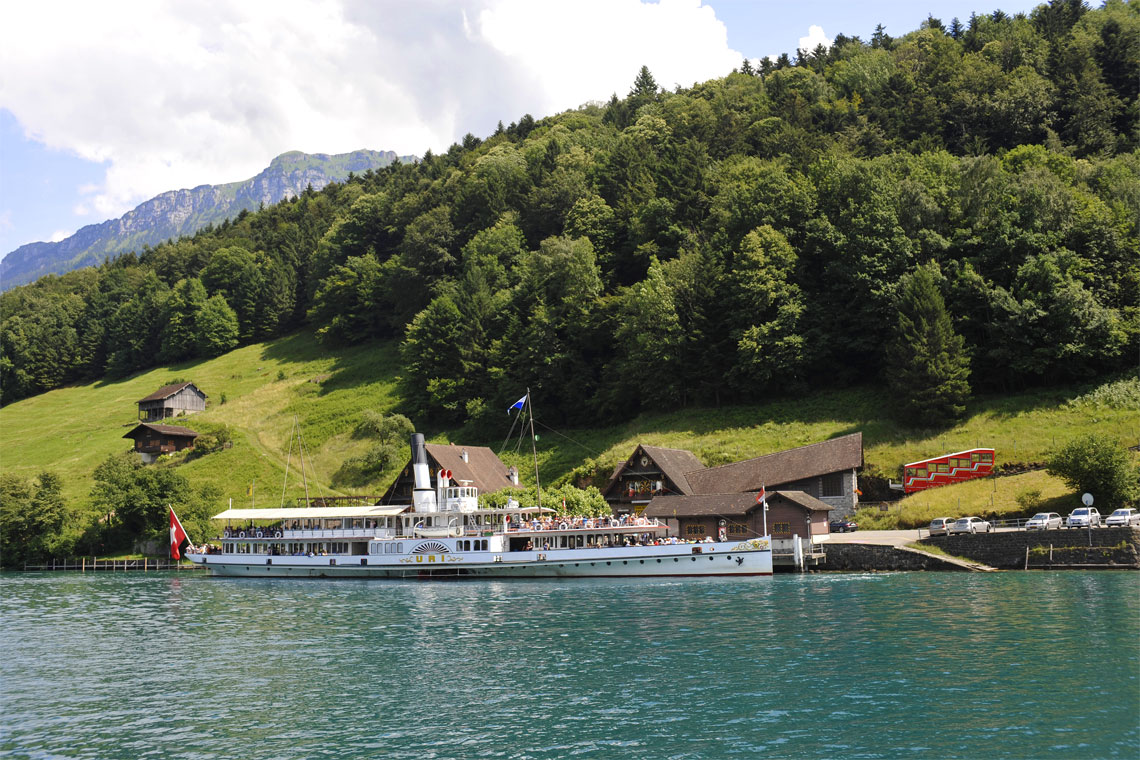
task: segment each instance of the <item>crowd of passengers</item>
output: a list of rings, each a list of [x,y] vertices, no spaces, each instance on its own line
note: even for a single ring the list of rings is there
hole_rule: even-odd
[[[537,548],[544,551],[554,548],[607,548],[613,546],[635,547],[648,546],[712,543],[714,542],[710,535],[702,539],[685,539],[674,536],[664,537],[653,537],[649,533],[637,536],[615,537],[612,543],[609,536],[604,536],[597,545],[558,547],[552,547],[547,541],[543,541]],[[523,551],[530,551],[535,550],[536,546],[532,540],[528,540]]]
[[[517,517],[507,523],[508,530],[519,531],[527,530],[536,531],[579,529],[612,528],[623,527],[657,525],[656,521],[630,514],[624,514],[619,517],[612,516],[606,517],[555,517],[535,518],[528,520],[523,520]]]

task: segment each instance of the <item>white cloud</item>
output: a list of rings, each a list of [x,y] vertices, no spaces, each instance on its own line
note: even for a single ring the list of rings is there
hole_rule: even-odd
[[[49,242],[59,242],[69,237],[74,234],[74,230],[57,230],[49,237]]]
[[[814,51],[817,46],[821,44],[826,48],[830,48],[832,42],[832,38],[828,37],[821,26],[817,25],[810,25],[807,37],[799,37],[799,43],[797,48],[810,52]]]
[[[661,86],[685,85],[724,74],[741,63],[741,55],[728,48],[725,26],[698,0],[424,0],[375,4],[369,0],[276,0],[261,2],[134,0],[112,3],[45,1],[8,5],[0,35],[0,105],[11,110],[33,140],[108,165],[104,182],[76,207],[103,217],[116,215],[161,191],[248,178],[285,150],[334,153],[366,148],[421,154],[425,149],[442,150],[469,131],[481,136],[527,112],[537,117],[628,90],[640,65],[648,65]]]

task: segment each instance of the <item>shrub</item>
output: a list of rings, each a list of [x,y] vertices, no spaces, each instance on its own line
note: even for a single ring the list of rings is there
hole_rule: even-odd
[[[1047,461],[1047,472],[1060,478],[1077,491],[1091,493],[1099,504],[1112,508],[1137,499],[1137,488],[1138,469],[1125,449],[1113,437],[1097,433],[1091,433],[1072,440],[1054,452]]]

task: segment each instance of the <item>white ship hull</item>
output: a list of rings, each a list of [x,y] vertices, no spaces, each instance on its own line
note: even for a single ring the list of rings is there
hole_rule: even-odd
[[[189,558],[219,576],[343,578],[502,578],[747,576],[772,574],[772,556],[769,540],[761,539],[698,544],[681,544],[494,553],[490,552],[450,552],[397,555],[278,556],[217,554],[189,554]]]

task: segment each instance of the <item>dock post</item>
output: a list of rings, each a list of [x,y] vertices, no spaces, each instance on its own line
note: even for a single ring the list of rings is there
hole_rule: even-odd
[[[81,572],[85,574],[86,564],[86,560],[85,556],[81,558]]]
[[[145,555],[144,558],[144,572],[145,574],[148,570],[148,559]]]
[[[1029,552],[1029,548],[1027,544],[1026,549],[1025,564],[1024,569],[1027,570],[1028,568]]]

